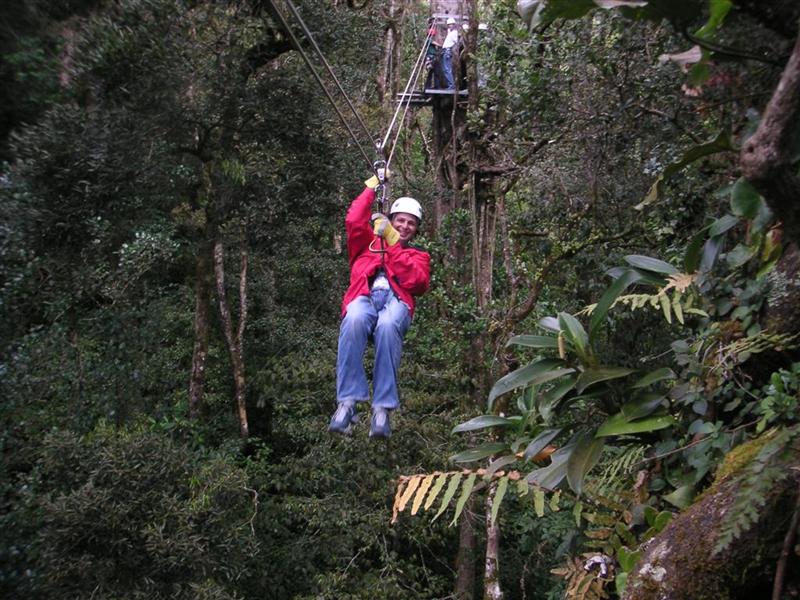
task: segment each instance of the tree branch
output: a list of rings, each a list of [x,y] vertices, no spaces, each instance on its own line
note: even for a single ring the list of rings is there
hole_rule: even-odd
[[[800,238],[800,213],[797,204],[800,194],[800,179],[792,168],[791,155],[792,138],[800,118],[800,36],[798,36],[789,60],[765,110],[756,133],[749,138],[742,147],[740,159],[743,174],[764,197],[783,224],[787,237],[795,242]]]

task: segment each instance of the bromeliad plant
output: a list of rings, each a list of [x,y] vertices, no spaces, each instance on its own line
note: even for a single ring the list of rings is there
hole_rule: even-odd
[[[616,437],[654,432],[672,426],[676,420],[668,411],[669,404],[664,382],[676,378],[675,372],[666,367],[643,373],[625,366],[604,364],[600,359],[597,343],[609,310],[628,287],[636,283],[654,283],[667,290],[670,285],[667,277],[679,273],[671,264],[649,257],[627,256],[628,267],[614,272],[616,278],[592,310],[588,331],[574,315],[565,312],[541,320],[539,325],[546,331],[546,335],[519,335],[509,340],[509,345],[548,351],[552,356],[538,357],[529,364],[505,376],[494,385],[488,398],[488,412],[493,413],[500,397],[515,390],[522,390],[515,403],[520,414],[512,416],[488,414],[474,418],[455,427],[454,432],[468,432],[490,428],[503,429],[502,440],[488,443],[455,455],[452,460],[456,462],[469,462],[494,456],[493,464],[507,465],[536,456],[545,448],[557,442],[562,433],[570,433],[565,442],[550,456],[551,464],[530,471],[524,479],[531,485],[554,491],[565,479],[575,495],[581,496],[586,475],[597,463],[607,442]],[[570,432],[556,425],[560,415],[578,405],[588,417],[584,423],[574,423]]]
[[[494,429],[497,439],[451,457],[458,464],[494,457],[492,465],[508,466],[531,458],[553,443],[558,445],[549,465],[532,470],[524,476],[527,483],[553,490],[565,480],[576,496],[581,496],[586,476],[598,461],[605,446],[618,440],[627,445],[631,436],[645,436],[680,423],[687,426],[687,435],[706,435],[720,430],[721,423],[708,422],[705,412],[708,400],[703,398],[736,387],[739,393],[745,393],[729,373],[754,354],[792,343],[792,339],[762,331],[756,318],[763,298],[764,280],[780,256],[780,244],[770,225],[771,216],[763,200],[747,182],[741,179],[728,189],[731,212],[709,223],[690,240],[683,259],[682,270],[659,259],[637,255],[625,256],[626,265],[609,270],[614,280],[597,303],[576,314],[588,317],[588,328],[574,315],[565,312],[539,321],[546,335],[517,335],[507,344],[547,353],[496,382],[488,398],[487,413],[456,426],[453,433]],[[669,324],[674,319],[683,325],[688,314],[700,318],[690,337],[672,343],[677,372],[666,366],[647,372],[601,362],[598,342],[610,310],[621,304],[634,311],[648,305],[662,312]],[[503,396],[516,390],[516,415],[494,414]],[[726,241],[739,224],[746,233],[745,239],[726,252]],[[708,471],[708,466],[695,469],[693,485]],[[681,498],[667,499],[680,507],[691,495],[679,494]],[[732,424],[738,425],[748,409],[744,404]],[[569,429],[557,425],[570,410]],[[575,420],[573,408],[580,408],[583,420]],[[716,436],[718,441],[727,441],[723,451],[729,447],[730,437]],[[636,284],[639,294],[624,293]],[[682,482],[671,483],[678,490]]]

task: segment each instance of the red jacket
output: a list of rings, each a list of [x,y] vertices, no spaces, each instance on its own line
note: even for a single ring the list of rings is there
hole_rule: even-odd
[[[385,254],[370,251],[369,246],[375,240],[373,248],[380,249],[380,242],[373,232],[370,223],[375,194],[374,190],[366,187],[363,192],[352,202],[348,210],[345,221],[350,269],[350,284],[344,296],[342,306],[342,315],[345,315],[347,305],[360,295],[369,295],[370,280],[380,268],[383,268],[391,286],[398,299],[407,305],[412,317],[415,306],[415,297],[423,294],[428,289],[430,282],[430,257],[428,253],[410,246],[403,247],[400,243],[393,246],[384,244]]]

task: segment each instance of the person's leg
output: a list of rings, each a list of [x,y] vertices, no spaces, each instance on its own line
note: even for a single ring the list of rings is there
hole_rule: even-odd
[[[409,309],[392,294],[383,308],[379,313],[374,333],[375,347],[375,359],[373,381],[373,407],[378,407],[389,410],[396,409],[399,405],[399,399],[397,387],[397,375],[402,353],[403,340],[411,321]]]
[[[443,54],[442,58],[443,64],[442,68],[445,81],[446,89],[453,89],[455,85],[453,73],[452,56],[452,50],[448,48],[443,50]]]
[[[365,401],[369,399],[369,389],[363,363],[363,359],[367,344],[378,318],[377,312],[368,296],[359,296],[348,305],[340,326],[338,345],[336,373],[337,377],[337,403]]]
[[[370,299],[361,295],[347,306],[345,315],[340,325],[336,370],[337,382],[337,409],[331,419],[328,429],[332,432],[346,434],[350,433],[351,425],[356,419],[356,402],[369,400],[369,390],[363,363],[363,358],[368,340],[377,320],[377,314]]]

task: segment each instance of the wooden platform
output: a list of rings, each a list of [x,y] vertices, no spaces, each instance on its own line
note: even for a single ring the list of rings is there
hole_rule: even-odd
[[[434,98],[445,98],[454,96],[452,89],[445,89],[429,88],[422,91],[415,91],[408,94],[400,93],[396,94],[396,101],[404,103],[408,102],[411,106],[426,106],[432,104]],[[468,90],[464,89],[458,91],[459,100],[468,98]]]

